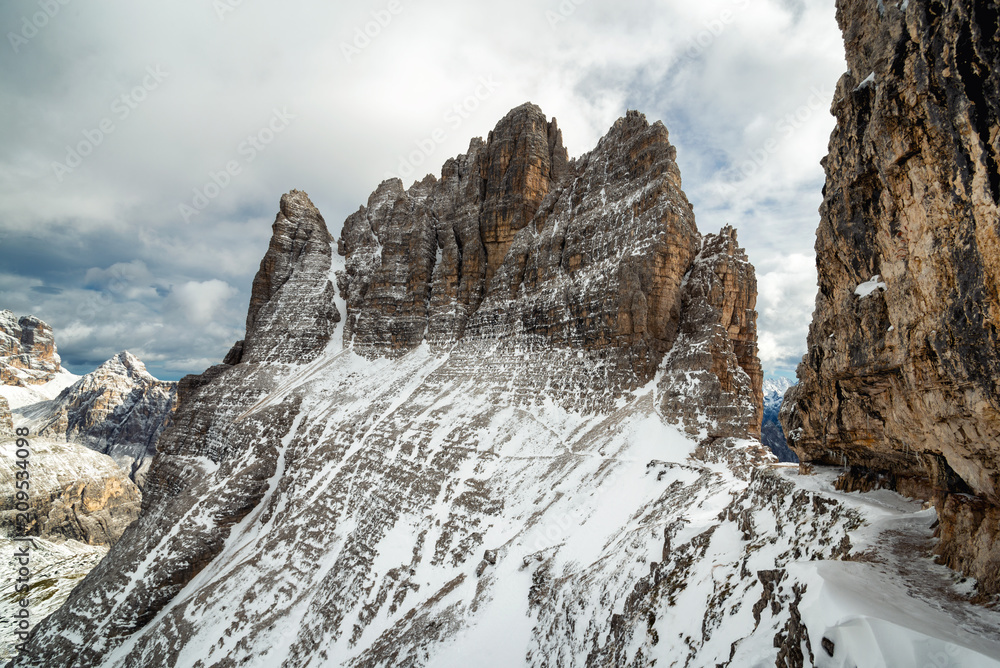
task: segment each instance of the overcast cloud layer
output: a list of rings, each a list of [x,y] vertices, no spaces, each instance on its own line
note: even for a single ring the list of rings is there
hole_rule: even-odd
[[[511,0],[502,4],[447,0],[380,0],[345,3],[179,0],[172,3],[66,0],[11,0],[0,7],[0,146],[0,308],[37,315],[54,327],[65,367],[84,374],[123,348],[134,352],[158,377],[172,379],[219,362],[232,343],[242,337],[251,281],[265,250],[280,195],[295,187],[309,192],[334,234],[384,177],[402,175],[407,185],[468,148],[470,137],[483,136],[512,108],[530,99],[558,121],[571,156],[587,152],[627,108],[665,123],[676,146],[685,187],[703,234],[733,223],[758,272],[761,358],[767,373],[789,375],[801,357],[816,290],[813,245],[823,182],[822,159],[834,122],[828,111],[835,83],[846,67],[831,0],[638,0],[628,3],[593,0]]]

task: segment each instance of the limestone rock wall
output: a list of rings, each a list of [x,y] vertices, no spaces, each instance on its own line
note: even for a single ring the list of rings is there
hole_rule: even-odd
[[[827,178],[816,244],[819,287],[807,353],[798,371],[800,385],[788,394],[782,420],[789,443],[803,461],[850,465],[856,478],[879,476],[896,486],[922,490],[936,498],[942,524],[940,549],[951,565],[977,576],[986,589],[999,592],[1000,545],[980,528],[1000,504],[1000,192],[1000,45],[997,4],[982,0],[875,3],[867,0],[838,0],[836,13],[844,35],[849,70],[839,81],[832,109],[838,118],[825,163]],[[974,512],[955,499],[957,494],[973,494],[982,508]]]
[[[0,469],[0,483],[6,491],[0,499],[0,530],[9,536],[24,535],[56,540],[72,539],[92,545],[113,545],[138,516],[141,504],[141,494],[138,488],[110,458],[77,443],[53,441],[33,435],[29,440],[30,452],[31,491],[28,510],[18,514],[14,494],[16,473],[21,470],[15,466],[16,440],[0,438],[0,450],[3,454],[4,465]],[[29,520],[26,525],[22,519],[25,515]]]
[[[253,282],[245,338],[234,361],[277,362],[285,363],[307,361],[324,349],[341,317],[335,302],[335,289],[331,272],[331,237],[322,216],[304,192],[294,190],[282,196],[278,213],[272,227],[272,239]]]
[[[528,226],[551,189],[567,172],[567,156],[555,119],[550,122],[538,107],[528,104],[510,111],[485,140],[473,139],[467,153],[444,163],[440,179],[430,176],[405,191],[398,179],[383,182],[369,199],[368,204],[345,221],[337,250],[346,257],[346,271],[341,278],[348,314],[344,341],[369,354],[405,354],[426,338],[434,344],[451,344],[463,335],[470,316],[478,309],[517,232]]]
[[[52,328],[34,316],[23,316],[19,318],[11,311],[3,310],[0,314],[0,384],[25,386],[42,384],[51,380],[60,371],[60,359],[57,353]]]
[[[591,153],[569,162],[555,120],[548,121],[539,108],[528,103],[507,114],[485,141],[473,140],[467,153],[445,163],[440,180],[430,176],[405,191],[399,180],[384,181],[361,209],[346,220],[337,249],[345,258],[345,270],[338,273],[338,286],[346,304],[344,344],[367,356],[400,355],[427,341],[436,348],[451,346],[460,339],[495,341],[518,348],[549,347],[583,351],[613,368],[624,388],[647,382],[677,338],[682,316],[682,284],[703,244],[690,206],[682,190],[675,150],[662,123],[649,124],[641,113],[631,112],[617,122]],[[760,404],[760,370],[756,355],[755,303],[756,287],[753,270],[740,250],[741,264],[718,264],[719,278],[711,294],[726,340],[751,378],[750,401]],[[723,255],[737,252],[734,236]]]
[[[32,434],[48,438],[60,438],[80,442],[97,451],[108,455],[118,462],[141,487],[151,460],[156,453],[156,443],[170,422],[176,406],[176,383],[160,381],[148,373],[143,363],[127,351],[123,351],[80,379],[54,399],[27,407],[21,411]]]

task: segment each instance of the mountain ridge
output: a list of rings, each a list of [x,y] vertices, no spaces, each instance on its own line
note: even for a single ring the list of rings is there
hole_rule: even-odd
[[[322,639],[330,651],[359,662],[404,660],[419,636],[443,641],[455,631],[447,605],[485,607],[495,600],[496,573],[523,573],[527,548],[539,584],[551,568],[564,569],[573,582],[591,576],[565,560],[538,526],[575,512],[616,542],[640,528],[625,517],[606,526],[601,505],[569,503],[568,491],[590,478],[605,499],[622,475],[637,483],[628,503],[643,518],[672,483],[672,499],[688,485],[707,490],[720,509],[731,500],[714,481],[720,476],[744,486],[754,467],[772,458],[753,438],[760,425],[760,374],[756,353],[754,272],[732,229],[701,237],[683,193],[665,128],[630,111],[592,153],[566,166],[546,194],[537,189],[532,150],[558,151],[554,124],[531,104],[513,111],[473,153],[445,163],[441,181],[427,180],[404,192],[398,182],[384,182],[361,211],[345,222],[337,260],[324,220],[303,192],[283,195],[270,246],[254,284],[246,336],[217,367],[179,382],[180,407],[149,472],[140,517],[57,613],[40,624],[23,661],[183,662],[208,627],[192,627],[186,616],[229,604],[209,593],[275,580],[265,559],[239,563],[249,546],[285,535],[287,568],[311,588],[288,590],[307,616],[292,637],[273,636],[283,585],[265,587],[277,606],[265,615],[241,593],[235,623],[248,625],[238,655],[259,644],[298,662]],[[638,562],[618,579],[607,595],[621,598],[650,568]],[[473,223],[492,231],[482,246],[470,245],[451,245]],[[479,577],[486,588],[457,603],[448,592]],[[94,613],[92,597],[115,601],[113,614]],[[491,254],[510,239],[505,255],[490,277]],[[534,489],[546,499],[534,511],[521,491]],[[325,555],[323,563],[299,561],[295,553]],[[161,641],[174,634],[185,640],[172,648]],[[542,202],[529,220],[524,202]],[[352,622],[343,606],[362,606]],[[423,244],[439,243],[441,260]],[[589,555],[607,548],[580,545]]]

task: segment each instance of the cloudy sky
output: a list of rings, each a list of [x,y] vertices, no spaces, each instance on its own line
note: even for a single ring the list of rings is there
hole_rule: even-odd
[[[156,376],[170,380],[219,362],[234,340],[242,338],[251,280],[266,249],[280,194],[296,187],[309,193],[336,236],[345,217],[387,176],[437,173],[446,158],[464,152],[472,136],[484,136],[509,109],[530,100],[558,120],[571,155],[585,154],[628,108],[667,124],[700,229],[705,233],[733,223],[758,272],[761,358],[768,373],[791,374],[802,354],[816,289],[813,248],[823,176],[820,164],[834,122],[828,111],[836,80],[846,68],[832,0],[509,0],[503,4],[447,0],[356,0],[350,3],[242,0],[178,0],[172,3],[66,0],[7,0],[0,9],[0,146],[0,308],[36,315],[54,326],[65,367],[84,374],[122,348],[139,355]],[[438,127],[444,130],[444,141],[429,140]]]

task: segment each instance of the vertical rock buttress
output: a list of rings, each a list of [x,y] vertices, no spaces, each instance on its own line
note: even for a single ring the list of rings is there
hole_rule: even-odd
[[[798,371],[800,384],[787,395],[782,421],[791,446],[803,461],[851,466],[842,484],[852,489],[880,481],[901,491],[935,499],[941,521],[939,551],[950,565],[976,577],[987,591],[1000,592],[1000,544],[997,540],[1000,500],[1000,128],[1000,10],[989,0],[877,3],[866,0],[838,0],[836,13],[844,36],[849,71],[840,79],[832,108],[838,120],[824,164],[827,176],[816,246],[820,287],[806,355]]]

